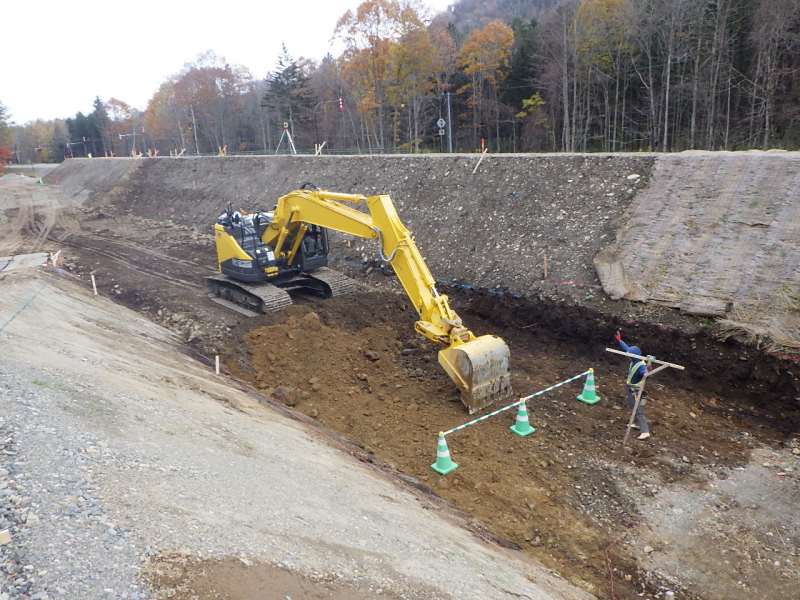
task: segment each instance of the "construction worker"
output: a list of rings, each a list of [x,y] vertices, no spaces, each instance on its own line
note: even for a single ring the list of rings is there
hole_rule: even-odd
[[[636,404],[636,397],[642,387],[644,377],[647,367],[647,363],[641,358],[632,358],[629,368],[626,383],[627,397],[630,409],[632,412]],[[647,422],[643,410],[643,406],[647,397],[646,392],[642,392],[640,402],[635,415],[633,428],[639,429],[641,433],[638,437],[639,440],[645,440],[651,436]],[[622,341],[621,334],[618,330],[614,339],[620,344],[622,351],[642,357],[644,356],[640,348],[636,346],[629,346]]]

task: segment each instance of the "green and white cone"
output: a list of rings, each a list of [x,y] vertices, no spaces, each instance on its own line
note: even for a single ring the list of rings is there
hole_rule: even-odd
[[[458,465],[452,461],[449,452],[443,432],[440,431],[438,441],[436,462],[430,466],[431,468],[442,475],[446,475],[456,469]]]
[[[526,436],[536,431],[531,425],[530,425],[526,408],[526,404],[523,400],[519,405],[518,411],[515,424],[509,428],[519,436]]]
[[[595,386],[594,373],[593,369],[590,369],[585,384],[584,389],[581,395],[577,396],[577,399],[583,402],[591,405],[597,403],[600,399],[600,397],[596,395],[596,390]]]

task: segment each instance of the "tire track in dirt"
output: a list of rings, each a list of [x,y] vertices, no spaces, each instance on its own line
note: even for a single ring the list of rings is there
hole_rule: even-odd
[[[179,274],[167,274],[159,270],[142,267],[140,263],[134,261],[135,253],[153,257],[163,258],[156,252],[142,249],[131,244],[119,244],[131,250],[135,250],[134,254],[124,255],[111,250],[99,248],[93,245],[85,244],[75,241],[68,241],[64,239],[58,239],[59,243],[80,250],[88,251],[93,255],[101,256],[124,267],[167,283],[195,291],[201,287],[198,283],[198,278],[183,276]],[[192,266],[195,270],[199,267],[189,261],[174,261]]]
[[[57,226],[63,230],[74,234],[80,232],[80,226],[78,220],[67,214],[67,208],[58,189],[40,187],[37,180],[19,176],[8,180],[6,190],[10,192],[10,196],[6,196],[2,206],[7,218],[13,212],[0,243],[0,254],[33,253],[43,250],[52,230]]]

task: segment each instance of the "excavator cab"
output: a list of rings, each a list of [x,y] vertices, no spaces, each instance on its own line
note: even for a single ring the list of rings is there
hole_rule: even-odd
[[[315,225],[309,225],[300,244],[297,255],[292,264],[302,271],[310,271],[328,265],[328,244],[327,231],[325,228]]]

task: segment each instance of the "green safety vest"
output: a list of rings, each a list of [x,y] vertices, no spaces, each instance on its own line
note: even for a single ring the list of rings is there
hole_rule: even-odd
[[[636,362],[631,364],[628,375],[626,384],[630,387],[637,389],[642,387],[644,379],[644,374],[640,380],[640,381],[634,384],[631,381],[634,375],[641,366],[647,364],[644,360],[640,360]]]

